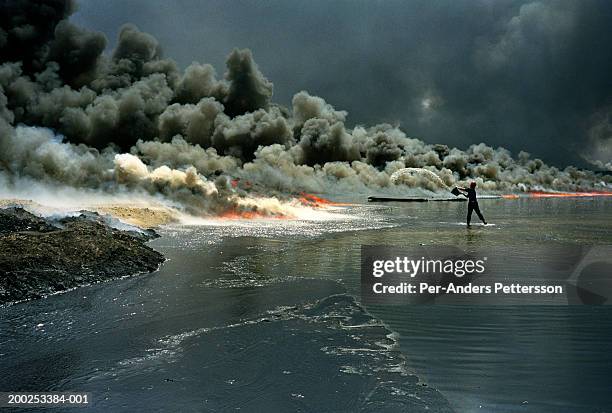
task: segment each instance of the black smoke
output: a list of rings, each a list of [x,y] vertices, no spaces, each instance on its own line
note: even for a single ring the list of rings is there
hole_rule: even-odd
[[[235,49],[227,55],[225,73],[219,77],[211,64],[193,62],[182,71],[173,59],[166,57],[159,41],[133,24],[122,25],[110,51],[105,34],[81,28],[69,20],[76,7],[72,2],[51,0],[34,2],[5,1],[1,4],[0,59],[0,179],[15,182],[24,177],[41,182],[112,192],[120,188],[158,194],[209,212],[222,213],[224,208],[257,208],[261,205],[227,183],[234,177],[251,182],[251,189],[292,193],[301,191],[366,193],[373,190],[400,193],[408,187],[416,190],[437,191],[475,179],[483,190],[497,191],[610,189],[610,178],[572,167],[560,169],[522,152],[515,157],[506,149],[481,143],[469,145],[465,150],[410,138],[396,125],[383,123],[370,127],[347,124],[348,112],[336,109],[324,99],[302,91],[293,95],[289,108],[273,103],[274,84],[264,75],[249,49]],[[426,78],[413,71],[407,84],[424,89],[417,93],[421,120],[435,131],[451,124],[460,125],[468,119],[474,133],[484,133],[499,113],[505,114],[496,125],[504,127],[511,118],[517,123],[501,143],[511,147],[521,140],[514,138],[523,118],[512,117],[518,109],[541,121],[531,132],[547,130],[541,111],[552,113],[554,104],[536,95],[539,85],[523,73],[533,55],[524,49],[546,31],[550,39],[543,46],[550,61],[558,62],[568,46],[554,41],[559,33],[568,33],[578,22],[574,3],[531,3],[498,11],[497,21],[517,12],[492,41],[483,33],[471,57],[473,71],[462,72],[460,63],[446,66],[445,76],[433,69]],[[588,118],[590,153],[586,147],[580,155],[594,164],[608,165],[592,149],[609,145],[610,127],[609,109],[604,108]],[[550,94],[557,102],[554,110],[567,111],[567,107],[593,108],[602,103],[604,92],[594,90],[597,77],[595,73],[580,81],[592,98],[576,101],[565,95],[575,84]],[[394,100],[402,97],[402,90],[387,90],[386,100],[376,101],[376,95],[361,102],[371,116],[383,110],[393,114]],[[331,93],[354,72],[347,69],[327,77]],[[522,90],[540,109],[520,105],[514,96]],[[393,65],[398,73],[402,72],[403,46],[398,45]],[[348,97],[371,87],[366,82],[345,89]],[[560,125],[568,130],[577,115],[568,113]],[[413,65],[432,64],[432,56],[421,56]],[[502,83],[489,89],[480,87],[485,80]],[[499,75],[508,67],[512,67],[511,77]],[[549,151],[560,152],[559,145],[548,144]],[[278,204],[267,202],[267,210],[279,209]],[[320,65],[332,67],[338,62],[319,61]],[[357,72],[363,69],[357,62],[350,68]],[[516,91],[518,80],[526,84]],[[340,51],[333,58],[345,59]],[[467,92],[472,99],[462,103]],[[462,134],[457,125],[453,133]],[[465,33],[456,40],[465,41]]]
[[[354,0],[291,2],[251,2],[183,1],[180,7],[173,3],[143,0],[126,5],[116,1],[88,4],[76,18],[111,35],[123,21],[126,8],[137,24],[163,38],[165,47],[183,65],[189,64],[195,56],[203,56],[219,69],[227,52],[237,44],[252,49],[268,78],[275,80],[275,101],[288,105],[296,90],[307,90],[350,112],[349,125],[400,122],[406,133],[429,142],[461,147],[483,141],[495,146],[504,146],[516,153],[525,150],[558,166],[578,163],[586,166],[583,155],[598,150],[591,147],[589,135],[594,115],[612,105],[612,48],[608,47],[612,34],[612,2],[605,0],[522,0],[500,1],[461,0],[385,2]]]

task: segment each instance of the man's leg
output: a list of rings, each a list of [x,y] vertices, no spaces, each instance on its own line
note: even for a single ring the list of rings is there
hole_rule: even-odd
[[[481,221],[486,225],[486,221],[483,216],[479,208],[479,206],[477,203],[474,207],[474,209],[478,216]]]
[[[470,226],[472,211],[473,211],[473,207],[469,202],[468,204],[467,221],[467,225]]]

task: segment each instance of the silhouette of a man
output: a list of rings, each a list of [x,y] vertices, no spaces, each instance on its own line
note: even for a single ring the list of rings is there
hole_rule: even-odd
[[[461,188],[463,187],[458,188],[462,193],[468,200],[467,225],[470,226],[472,211],[475,211],[479,218],[485,226],[487,223],[483,216],[481,212],[477,201],[476,190],[475,191],[476,186],[476,182],[471,182],[469,188]]]

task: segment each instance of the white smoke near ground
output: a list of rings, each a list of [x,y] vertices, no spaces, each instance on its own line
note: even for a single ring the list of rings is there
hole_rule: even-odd
[[[401,168],[392,174],[390,178],[391,183],[398,185],[406,185],[410,187],[423,187],[435,191],[435,190],[448,187],[440,177],[430,170],[422,168]]]
[[[322,98],[301,91],[293,97],[291,109],[272,103],[273,85],[260,71],[249,50],[234,50],[228,55],[226,75],[220,80],[211,65],[194,62],[181,72],[172,60],[163,58],[161,47],[154,37],[129,24],[121,30],[115,50],[110,56],[104,55],[105,36],[74,26],[67,20],[75,5],[70,1],[41,2],[54,11],[41,17],[38,3],[14,1],[0,20],[0,179],[5,192],[18,191],[26,184],[49,193],[48,188],[72,188],[90,196],[93,192],[103,197],[130,194],[163,200],[192,215],[293,216],[300,192],[331,194],[439,194],[456,185],[465,186],[472,180],[482,189],[493,193],[538,190],[578,191],[610,190],[611,176],[569,167],[560,170],[522,152],[515,158],[507,150],[480,143],[463,150],[442,145],[431,145],[407,136],[398,126],[386,125],[346,127],[347,111],[337,110]]]

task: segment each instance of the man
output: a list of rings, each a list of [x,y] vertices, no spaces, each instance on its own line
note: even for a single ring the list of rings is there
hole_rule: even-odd
[[[475,191],[476,185],[475,181],[470,183],[470,188],[458,188],[467,199],[468,197],[467,226],[470,226],[472,211],[475,211],[479,218],[483,223],[485,225],[487,225],[486,221],[480,211],[479,206],[477,201],[476,190]]]

